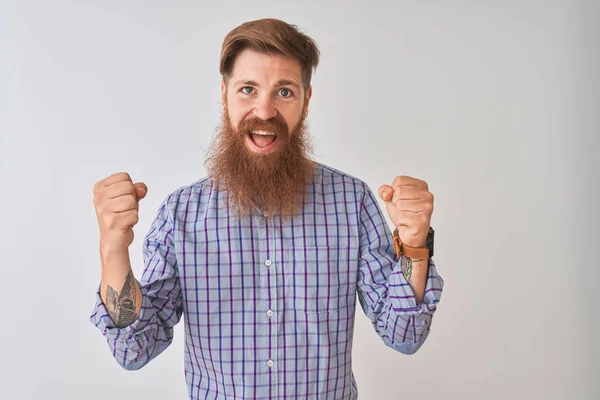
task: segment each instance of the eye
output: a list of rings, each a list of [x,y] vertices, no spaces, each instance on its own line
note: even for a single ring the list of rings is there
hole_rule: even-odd
[[[294,96],[293,95],[293,93],[290,89],[284,88],[279,91],[279,92],[281,96],[285,98]]]
[[[254,90],[254,88],[250,86],[245,86],[240,89],[242,93],[247,94],[252,94],[252,93]]]

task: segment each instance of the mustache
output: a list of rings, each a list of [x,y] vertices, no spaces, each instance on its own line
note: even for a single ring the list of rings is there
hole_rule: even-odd
[[[252,131],[265,131],[274,133],[279,136],[287,135],[289,131],[287,123],[283,119],[279,114],[274,117],[267,120],[263,120],[259,118],[255,117],[244,121],[239,125],[238,129],[238,133],[245,134]]]

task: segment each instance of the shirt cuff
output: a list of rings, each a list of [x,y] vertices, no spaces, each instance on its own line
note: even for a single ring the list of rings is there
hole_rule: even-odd
[[[138,318],[129,326],[122,328],[116,327],[108,312],[106,307],[100,296],[100,285],[96,293],[96,303],[93,312],[90,317],[90,321],[100,330],[107,340],[110,340],[125,343],[130,349],[135,351],[140,345],[139,340],[142,333],[150,328],[153,315],[153,310],[151,302],[147,294],[147,288],[142,286],[140,288],[142,295],[142,306]]]
[[[401,270],[401,261],[398,262],[389,278],[389,292],[390,300],[393,300],[393,310],[400,313],[419,313],[435,310],[440,300],[443,286],[443,279],[438,275],[434,260],[429,258],[428,277],[424,297],[422,303],[417,303],[412,288],[405,278]]]

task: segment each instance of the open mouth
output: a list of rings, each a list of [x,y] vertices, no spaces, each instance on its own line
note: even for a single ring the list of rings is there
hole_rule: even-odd
[[[277,140],[277,136],[275,133],[264,131],[253,131],[248,133],[248,137],[257,150],[261,152],[266,151],[272,148],[275,144]]]

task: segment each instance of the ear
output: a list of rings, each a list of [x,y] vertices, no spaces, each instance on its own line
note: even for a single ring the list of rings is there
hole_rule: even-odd
[[[224,80],[222,80],[221,83],[221,95],[222,105],[226,103],[226,97],[227,91],[226,84]]]
[[[308,89],[306,93],[306,98],[305,100],[308,106],[308,103],[310,100],[312,96],[312,84]]]
[[[312,86],[309,86],[309,87],[306,92],[305,96],[305,100],[303,108],[303,113],[302,118],[306,118],[307,112],[308,114],[309,103],[312,96]]]

